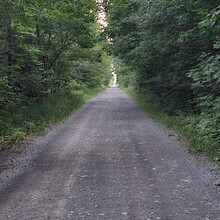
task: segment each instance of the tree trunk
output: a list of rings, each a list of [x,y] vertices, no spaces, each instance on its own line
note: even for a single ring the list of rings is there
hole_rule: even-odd
[[[40,30],[38,24],[36,27],[36,33],[37,45],[40,46]]]
[[[12,48],[13,50],[12,42],[13,44],[12,35],[12,30],[11,19],[9,15],[6,19],[5,24],[5,41],[6,47],[4,48],[6,48],[5,52],[6,56],[5,59],[6,57],[6,62],[8,66],[11,66],[12,64]]]

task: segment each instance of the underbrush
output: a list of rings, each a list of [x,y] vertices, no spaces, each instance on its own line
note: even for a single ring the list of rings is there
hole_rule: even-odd
[[[151,102],[151,97],[147,97],[146,95],[139,94],[131,88],[122,88],[128,95],[134,98],[138,102],[142,109],[146,111],[153,119],[164,124],[167,127],[175,130],[177,133],[180,139],[186,140],[190,142],[189,148],[189,152],[193,153],[198,152],[202,152],[211,158],[216,161],[220,161],[220,146],[219,139],[216,139],[216,137],[220,137],[215,133],[220,133],[220,131],[215,129],[220,125],[216,125],[217,121],[207,120],[208,115],[187,114],[183,112],[177,112],[176,115],[169,115],[160,108]]]
[[[67,94],[58,94],[60,93],[51,94],[40,103],[36,104],[32,104],[28,106],[23,106],[19,108],[12,109],[10,114],[5,114],[0,120],[0,128],[1,126],[0,135],[0,150],[4,150],[13,146],[18,146],[23,143],[23,142],[27,136],[32,133],[39,133],[43,131],[47,128],[54,124],[61,122],[66,119],[86,101],[91,98],[95,96],[105,88],[99,88],[97,89],[88,89],[83,91],[79,91],[75,93]]]

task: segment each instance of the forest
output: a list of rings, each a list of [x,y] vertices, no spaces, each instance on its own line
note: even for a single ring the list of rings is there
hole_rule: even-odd
[[[219,52],[220,46],[220,6],[219,1],[213,0],[119,0],[104,0],[103,6],[108,16],[108,27],[105,34],[112,43],[108,49],[114,57],[114,63],[119,80],[119,84],[125,88],[129,88],[144,103],[150,103],[150,108],[153,115],[159,114],[163,121],[171,127],[177,129],[187,139],[191,141],[190,151],[205,152],[215,160],[220,160],[220,56]]]
[[[5,148],[11,145],[20,143],[29,133],[39,131],[45,128],[48,124],[56,122],[63,119],[75,109],[82,104],[87,95],[95,94],[104,86],[108,85],[111,75],[110,69],[111,59],[103,49],[101,33],[97,20],[97,5],[95,0],[65,0],[61,1],[53,0],[6,0],[0,2],[0,13],[1,17],[0,24],[0,112],[0,148]]]
[[[215,160],[220,160],[220,8],[219,1],[213,0],[72,0],[37,0],[5,0],[0,3],[0,97],[0,150],[12,145],[21,143],[29,133],[41,131],[50,124],[63,120],[89,97],[96,94],[109,84],[111,77],[111,66],[113,61],[121,88],[136,97],[142,104],[148,108],[148,112],[169,126],[179,131],[181,136],[191,142],[190,151],[204,152]],[[107,21],[103,28],[98,21],[98,13],[106,13]]]

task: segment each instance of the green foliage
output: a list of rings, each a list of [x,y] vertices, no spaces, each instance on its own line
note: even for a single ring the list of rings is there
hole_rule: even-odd
[[[112,0],[107,6],[109,25],[106,31],[113,43],[109,49],[116,58],[115,64],[120,85],[124,87],[132,87],[144,103],[150,103],[149,111],[159,116],[162,108],[163,112],[161,118],[164,123],[170,126],[170,123],[179,130],[181,130],[181,134],[192,141],[191,150],[204,151],[212,157],[215,155],[219,158],[220,136],[220,111],[219,107],[220,93],[219,52],[220,46],[220,9],[219,2],[214,0],[206,1],[178,0],[171,0],[154,1],[146,0],[142,1],[138,0]],[[183,126],[180,122],[183,114]]]
[[[114,55],[118,56],[122,60],[126,66],[136,69],[136,86],[141,92],[146,93],[150,90],[159,104],[171,114],[175,113],[178,110],[187,110],[193,108],[193,103],[188,101],[194,98],[191,86],[191,80],[187,78],[186,73],[195,66],[197,60],[202,52],[207,52],[212,49],[213,37],[200,30],[198,24],[202,16],[195,12],[199,5],[190,0],[184,1],[179,1],[177,5],[175,1],[140,1],[136,0],[130,1],[119,1],[114,1],[109,11],[109,26],[107,32],[113,40],[114,44],[112,46]]]
[[[196,98],[197,109],[198,113],[195,119],[191,121],[189,126],[194,129],[197,138],[193,142],[191,149],[193,151],[204,151],[216,160],[220,160],[220,57],[219,53],[220,45],[219,37],[220,29],[220,8],[218,7],[206,12],[203,20],[200,24],[204,31],[208,32],[217,38],[214,43],[213,50],[208,54],[203,54],[197,67],[190,71],[188,75],[193,81],[191,85]]]
[[[41,131],[50,125],[50,124],[58,122],[66,117],[73,111],[79,107],[83,103],[83,99],[81,95],[71,94],[67,95],[61,94],[50,94],[41,104],[34,104],[34,103],[27,107],[24,107],[20,109],[14,109],[12,114],[8,116],[4,122],[3,127],[1,127],[0,138],[0,143],[1,149],[3,149],[10,145],[19,144],[23,141],[28,134],[32,132],[37,132]]]
[[[94,96],[105,88],[96,88],[94,89],[88,89],[79,91],[76,93],[70,93],[66,94],[60,93],[51,94],[40,103],[34,103],[27,107],[23,107],[22,109],[18,109],[14,110],[13,114],[8,116],[7,123],[3,123],[4,127],[1,126],[0,139],[0,150],[5,149],[11,146],[16,145],[20,145],[24,140],[28,134],[35,132],[42,132],[46,128],[65,119],[73,112],[79,108],[83,103]]]
[[[167,127],[173,129],[177,132],[179,139],[187,140],[191,142],[189,149],[190,152],[204,152],[211,158],[216,161],[219,161],[220,155],[219,146],[219,114],[215,114],[218,118],[216,121],[213,115],[207,115],[204,111],[204,114],[198,115],[192,114],[194,115],[188,115],[183,112],[180,112],[176,115],[170,115],[163,111],[156,103],[152,101],[152,95],[146,95],[148,96],[136,92],[133,88],[129,87],[123,89],[126,93],[136,99],[140,105],[140,107],[144,110],[155,120],[163,124]]]
[[[77,107],[79,102],[81,103],[76,96],[71,94],[90,89],[92,92],[95,88],[99,88],[109,83],[111,75],[110,70],[110,58],[103,50],[103,42],[98,42],[101,34],[96,21],[96,17],[97,5],[95,0],[76,0],[60,1],[48,0],[44,1],[22,0],[14,1],[10,0],[0,1],[0,12],[1,16],[0,25],[0,129],[1,143],[20,142],[26,135],[28,130],[33,131],[44,126],[42,125],[58,120]],[[48,120],[45,119],[49,113]]]
[[[132,87],[130,86],[135,87],[136,81],[136,71],[130,67],[129,66],[125,66],[121,60],[115,58],[113,61],[115,69],[117,73],[117,80],[120,86],[125,87],[123,88]]]
[[[200,26],[207,29],[212,29],[212,32],[214,29],[214,31],[219,33],[220,21],[220,6],[217,7],[211,10],[207,10],[201,9],[198,11],[202,14],[206,16],[205,17],[200,23]]]
[[[212,156],[217,155],[220,160],[220,101],[220,55],[204,57],[202,57],[202,60],[198,66],[188,74],[193,80],[192,86],[195,94],[197,98],[196,99],[197,107],[199,112],[196,119],[189,124],[193,127],[197,134],[196,144],[192,145],[194,147],[193,150],[197,149],[196,150],[208,152]]]

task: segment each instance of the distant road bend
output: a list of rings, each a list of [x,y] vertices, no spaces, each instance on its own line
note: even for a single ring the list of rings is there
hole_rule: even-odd
[[[0,191],[0,220],[28,220],[32,219],[43,220],[67,219],[78,220],[148,220],[152,219],[159,220],[220,220],[220,188],[214,185],[208,172],[197,164],[195,157],[187,154],[187,150],[181,146],[174,136],[170,136],[166,130],[158,125],[143,112],[134,101],[118,88],[110,88],[88,102],[65,123],[50,136],[46,138],[42,146],[38,146],[41,151],[33,160],[26,170],[22,170],[21,174],[16,176],[13,181]],[[2,178],[0,184],[4,184]]]

